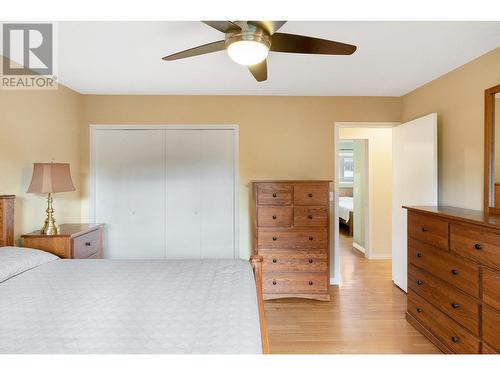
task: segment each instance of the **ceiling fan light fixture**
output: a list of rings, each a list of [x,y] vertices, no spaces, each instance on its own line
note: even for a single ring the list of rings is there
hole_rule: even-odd
[[[239,34],[229,37],[226,41],[226,47],[229,57],[238,64],[249,66],[257,64],[266,59],[269,51],[270,43],[268,38],[262,35],[251,33],[247,34]]]

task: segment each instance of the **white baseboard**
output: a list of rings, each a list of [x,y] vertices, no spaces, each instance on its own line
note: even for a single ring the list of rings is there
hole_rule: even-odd
[[[330,278],[330,285],[340,285],[340,277],[332,277],[334,278]]]
[[[388,260],[392,259],[392,254],[390,253],[382,253],[380,254],[370,254],[369,258],[367,259],[374,260]]]
[[[365,248],[357,243],[358,242],[353,241],[352,245],[353,247],[354,248],[364,254],[366,253]]]

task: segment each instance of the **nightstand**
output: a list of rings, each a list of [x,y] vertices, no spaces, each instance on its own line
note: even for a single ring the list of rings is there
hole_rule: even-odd
[[[45,235],[37,231],[22,235],[24,247],[39,249],[46,251],[65,259],[97,259],[102,258],[102,225],[98,224],[61,224],[59,228],[59,235]]]

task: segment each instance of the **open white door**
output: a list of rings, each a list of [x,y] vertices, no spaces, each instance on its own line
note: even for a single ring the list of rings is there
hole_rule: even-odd
[[[393,128],[393,191],[392,240],[392,278],[395,284],[407,292],[407,212],[401,207],[405,205],[424,206],[437,205],[438,197],[437,134],[437,114],[433,113],[428,115],[400,125]]]

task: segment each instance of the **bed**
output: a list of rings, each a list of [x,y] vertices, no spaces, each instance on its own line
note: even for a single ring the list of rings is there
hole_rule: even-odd
[[[340,223],[348,227],[349,235],[352,236],[353,234],[353,202],[353,188],[339,188],[339,210],[338,214]]]
[[[246,354],[269,353],[262,297],[262,258],[254,257],[249,261],[230,259],[184,260],[111,260],[99,259],[75,260],[61,259],[44,251],[7,246],[0,248],[0,353],[107,354],[143,354],[234,353]],[[0,211],[0,216],[8,213]]]

